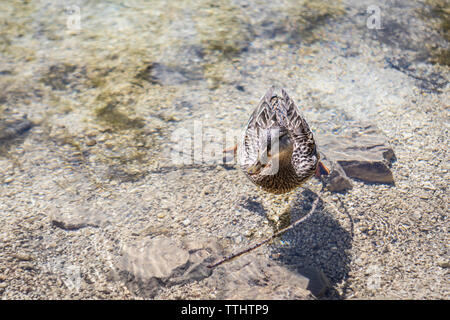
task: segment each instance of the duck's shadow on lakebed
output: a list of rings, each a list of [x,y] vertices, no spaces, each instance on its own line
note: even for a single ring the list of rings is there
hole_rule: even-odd
[[[319,195],[306,188],[297,194],[291,205],[291,224],[309,212],[314,200],[319,196],[319,201],[314,213],[305,221],[287,232],[271,246],[272,256],[278,262],[291,270],[309,278],[315,278],[310,284],[315,287],[308,288],[317,296],[328,298],[340,298],[335,286],[348,278],[350,259],[349,252],[352,245],[352,234],[342,226],[340,222],[334,217],[332,212],[327,211],[324,207]],[[249,199],[245,203],[246,208],[260,215],[265,215],[266,211],[259,202]]]

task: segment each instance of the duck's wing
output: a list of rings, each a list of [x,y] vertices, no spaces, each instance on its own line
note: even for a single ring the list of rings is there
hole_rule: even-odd
[[[282,88],[282,97],[279,109],[278,116],[278,121],[291,133],[291,137],[293,140],[294,146],[303,146],[311,150],[315,150],[315,142],[311,131],[305,119],[300,112],[299,108],[295,103],[288,95],[286,91]]]
[[[282,88],[282,97],[280,105],[279,104],[278,120],[288,131],[293,143],[294,149],[292,157],[292,163],[298,175],[306,175],[315,170],[319,157],[313,135],[304,117],[302,116],[298,107],[295,103],[288,95],[286,91]]]
[[[242,136],[241,147],[239,148],[240,152],[240,163],[244,168],[256,163],[258,156],[258,152],[264,148],[263,143],[263,137],[266,137],[268,129],[278,127],[277,116],[275,107],[271,102],[275,88],[272,86],[261,99],[258,105],[252,114],[247,124],[244,129],[244,132]]]

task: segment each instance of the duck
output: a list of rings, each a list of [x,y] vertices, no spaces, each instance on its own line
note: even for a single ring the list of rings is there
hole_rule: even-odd
[[[277,93],[276,86],[271,86],[261,98],[259,103],[252,113],[243,131],[238,156],[239,165],[245,175],[251,182],[267,192],[274,194],[282,194],[287,193],[299,187],[314,175],[318,177],[329,174],[329,170],[320,160],[320,154],[311,129],[294,101],[288,94],[285,89],[281,87],[281,94]]]

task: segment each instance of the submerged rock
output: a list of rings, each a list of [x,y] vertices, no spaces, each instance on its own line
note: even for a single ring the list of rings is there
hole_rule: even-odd
[[[84,71],[77,66],[70,64],[62,63],[50,66],[48,70],[40,80],[46,85],[50,86],[54,90],[65,90],[75,85],[77,79],[81,78]]]
[[[311,291],[316,297],[322,297],[331,286],[331,282],[330,281],[321,269],[315,268],[302,268],[298,272],[309,279],[307,289]]]
[[[336,135],[330,134],[323,134],[318,136],[319,143],[327,161],[331,163],[332,171],[327,181],[330,183],[329,187],[331,191],[341,191],[350,188],[351,184],[347,177],[359,179],[366,182],[385,183],[394,183],[393,175],[390,169],[391,164],[395,159],[394,151],[381,131],[372,124],[363,124],[354,122],[346,126],[342,133]]]
[[[311,269],[305,270],[305,274],[292,271],[263,254],[249,253],[234,259],[214,268],[208,268],[208,266],[219,259],[223,254],[221,247],[215,239],[193,240],[177,240],[162,236],[147,238],[129,246],[124,247],[122,257],[118,264],[119,275],[126,283],[130,290],[144,296],[151,298],[157,295],[163,287],[168,287],[185,284],[206,279],[208,288],[216,288],[221,299],[313,299],[312,289],[319,296],[330,286],[324,275]]]
[[[33,123],[25,117],[18,120],[6,120],[4,121],[0,120],[0,143],[15,139],[33,127]]]
[[[73,204],[70,206],[58,209],[56,208],[51,209],[50,217],[52,225],[67,231],[73,231],[81,229],[87,227],[99,227],[101,223],[101,219],[100,215],[94,212],[90,208]]]
[[[172,239],[162,236],[144,239],[137,244],[133,244],[124,248],[122,257],[119,266],[120,274],[124,277],[131,290],[139,292],[149,297],[156,295],[161,287],[187,283],[205,278],[211,275],[212,270],[206,266],[211,263],[213,259],[213,255],[221,248],[215,241],[181,241]]]
[[[138,73],[136,77],[150,82],[168,86],[173,85],[178,85],[186,83],[190,81],[198,80],[202,80],[203,76],[200,73],[189,70],[179,66],[170,66],[160,63],[152,63],[143,70]]]
[[[327,189],[332,192],[342,192],[353,188],[352,182],[346,174],[341,166],[336,161],[329,160],[326,156],[322,157],[322,161],[325,165],[330,171],[330,174],[327,176],[322,176],[325,183]]]
[[[225,264],[215,272],[211,280],[216,281],[215,286],[221,289],[222,298],[235,300],[240,299],[299,299],[301,300],[314,298],[308,288],[310,284],[310,280],[303,275],[292,271],[282,266],[263,255],[254,253],[250,253]]]

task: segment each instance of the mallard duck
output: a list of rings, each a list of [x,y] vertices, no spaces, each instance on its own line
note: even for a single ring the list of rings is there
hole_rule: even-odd
[[[300,186],[313,175],[328,174],[328,170],[320,161],[320,156],[312,133],[304,117],[300,114],[300,110],[284,89],[281,89],[281,96],[274,93],[276,87],[272,86],[265,94],[252,114],[244,130],[238,156],[240,165],[245,174],[252,182],[268,192],[276,194],[286,193]]]

